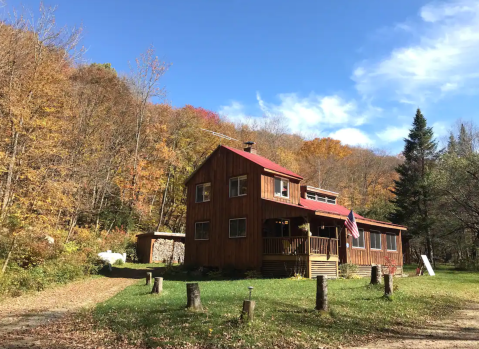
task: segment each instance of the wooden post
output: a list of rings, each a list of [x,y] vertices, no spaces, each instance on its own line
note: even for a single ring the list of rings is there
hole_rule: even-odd
[[[155,277],[154,280],[154,284],[151,293],[158,294],[162,292],[163,288],[163,278],[161,277]]]
[[[188,283],[186,284],[187,290],[187,307],[188,309],[197,310],[201,310],[202,308],[200,297],[200,291],[199,284],[197,283]]]
[[[386,296],[390,296],[393,295],[393,275],[389,274],[385,274],[384,276],[385,284],[385,294]]]
[[[327,276],[325,275],[318,275],[317,278],[317,283],[316,304],[316,308],[314,309],[321,311],[328,311],[328,305],[327,296],[328,292],[327,283]]]
[[[249,322],[254,320],[254,315],[255,301],[249,300],[244,300],[243,305],[243,311],[242,309],[241,319]]]
[[[371,271],[371,281],[370,283],[374,285],[379,284],[381,284],[381,267],[376,265],[377,266],[372,266]]]
[[[151,283],[152,278],[152,274],[151,272],[147,272],[146,275],[146,285],[150,285]]]

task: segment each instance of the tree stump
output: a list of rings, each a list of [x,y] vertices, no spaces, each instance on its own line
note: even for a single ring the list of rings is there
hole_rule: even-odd
[[[161,277],[155,277],[154,280],[154,284],[151,293],[154,294],[158,294],[162,292],[163,288],[163,278]]]
[[[152,278],[152,274],[151,272],[147,272],[146,275],[146,285],[150,285],[151,283]]]
[[[328,303],[327,296],[328,292],[327,283],[327,276],[325,275],[318,275],[317,278],[317,286],[316,301],[316,305],[315,309],[319,311],[328,311]]]
[[[254,315],[255,301],[249,300],[244,300],[243,305],[243,307],[241,317],[242,320],[251,321],[253,321],[254,317]]]
[[[200,291],[199,284],[197,283],[188,283],[186,284],[187,290],[187,308],[193,310],[201,310],[202,308],[200,297]]]
[[[394,295],[393,294],[393,275],[389,274],[385,274],[384,276],[385,286],[385,295],[388,296]]]
[[[375,285],[381,283],[381,267],[379,266],[372,266],[371,271],[371,284]]]

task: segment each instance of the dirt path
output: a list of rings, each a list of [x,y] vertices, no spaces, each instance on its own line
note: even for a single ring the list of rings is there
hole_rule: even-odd
[[[67,315],[85,307],[90,307],[111,297],[128,286],[138,281],[133,278],[126,278],[116,277],[114,278],[102,277],[97,278],[91,278],[71,283],[64,286],[48,289],[44,291],[15,298],[10,298],[0,303],[0,348],[18,348],[31,347],[38,338],[32,337],[26,334],[29,330],[49,323],[53,321],[58,321]],[[23,332],[23,336],[17,334]]]
[[[452,318],[431,322],[423,326],[399,329],[393,333],[389,334],[386,338],[377,342],[354,348],[391,348],[395,349],[404,348],[430,348],[434,349],[457,348],[479,348],[479,304],[469,304],[466,308],[455,314]]]

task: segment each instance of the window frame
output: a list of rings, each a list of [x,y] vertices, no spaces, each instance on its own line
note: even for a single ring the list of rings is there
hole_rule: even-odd
[[[274,186],[273,184],[274,197],[289,199],[290,197],[290,180],[282,177],[274,177]],[[288,183],[287,186],[287,196],[283,196],[282,194],[282,190],[280,190],[280,194],[278,196],[276,193],[276,180],[280,180],[281,186],[282,189],[282,185],[283,181],[286,181]]]
[[[359,244],[359,238],[361,237],[361,233],[357,239],[356,240],[353,236],[352,241],[352,248],[357,249],[365,249],[365,232],[363,228],[358,228],[358,232],[362,231],[362,240],[363,244],[362,248]],[[358,246],[354,246],[354,241],[357,240],[358,242]]]
[[[229,180],[229,198],[232,198],[245,196],[247,195],[247,191],[248,185],[246,185],[246,193],[244,194],[240,194],[240,180],[242,179],[246,179],[247,182],[247,175],[243,175],[239,176],[231,177]],[[238,195],[234,196],[231,195],[231,186],[232,180],[237,180],[237,185]]]
[[[209,240],[209,236],[210,230],[209,228],[208,231],[208,237],[205,239],[201,239],[197,238],[197,224],[203,224],[207,223],[210,229],[210,221],[197,221],[199,222],[195,222],[195,233],[194,240],[203,241],[207,241]]]
[[[204,182],[206,183],[201,183],[196,185],[195,188],[195,203],[202,203],[211,201],[211,186],[212,188],[211,182]],[[210,190],[208,200],[204,200],[204,188],[205,186],[209,186]],[[198,187],[203,187],[203,191],[202,196],[203,200],[202,201],[198,201],[198,195],[197,197]]]
[[[371,230],[370,233],[370,249],[372,250],[381,251],[382,249],[382,233],[379,231]],[[379,248],[374,248],[371,246],[372,238],[372,234],[378,234],[380,236],[379,240],[380,244]]]
[[[246,238],[247,236],[247,218],[245,217],[242,217],[238,218],[233,218],[229,219],[229,238],[233,239],[240,238]],[[231,236],[231,221],[235,221],[233,220],[245,220],[245,235],[243,236]]]
[[[392,252],[398,252],[397,245],[397,239],[395,234],[391,233],[386,233],[386,247],[387,251]],[[394,245],[395,249],[389,249],[388,247],[388,243],[390,238],[394,238]]]
[[[325,228],[324,231],[327,228],[334,228],[335,232],[335,237],[330,237],[327,239],[338,239],[338,226],[328,225],[323,227]],[[324,229],[322,229],[321,230],[321,226],[322,225],[318,226],[318,236],[316,237],[325,238],[320,236],[320,231]]]
[[[328,196],[322,195],[318,193],[310,192],[306,192],[306,199],[313,201],[315,201],[329,204],[336,205],[337,203],[337,198],[333,198]],[[312,196],[313,198],[309,197]]]

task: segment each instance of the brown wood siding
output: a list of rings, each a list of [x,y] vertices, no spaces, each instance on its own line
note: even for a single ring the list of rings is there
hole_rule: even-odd
[[[136,245],[137,254],[138,258],[141,263],[151,263],[152,246],[153,242],[153,238],[150,236],[139,236],[137,239],[137,247]]]
[[[397,230],[395,231],[382,228],[363,226],[358,223],[358,227],[364,229],[365,244],[365,248],[358,248],[352,247],[352,236],[348,237],[349,248],[340,248],[341,261],[346,260],[350,263],[360,265],[371,265],[375,264],[380,265],[385,265],[386,263],[385,257],[388,257],[392,260],[394,260],[398,267],[403,265],[401,238],[401,232]],[[370,235],[371,231],[381,233],[381,250],[370,249]],[[396,245],[397,251],[388,251],[387,248],[386,233],[391,234],[395,234],[396,238]]]
[[[240,269],[260,269],[262,260],[261,211],[260,183],[262,167],[224,148],[219,148],[194,175],[187,184],[187,207],[186,228],[185,263],[190,265],[220,267],[233,266]],[[247,174],[247,195],[239,197],[229,198],[229,178]],[[247,218],[246,238],[229,238],[229,220],[234,218]],[[211,197],[209,202],[195,203],[196,184],[211,182]],[[209,240],[202,241],[194,239],[195,223],[201,221],[210,221]]]
[[[267,199],[280,202],[295,204],[297,205],[300,204],[300,184],[299,180],[296,180],[267,173],[263,173],[261,176],[261,197]],[[284,178],[289,180],[289,198],[278,197],[274,195],[274,177],[279,177]]]

